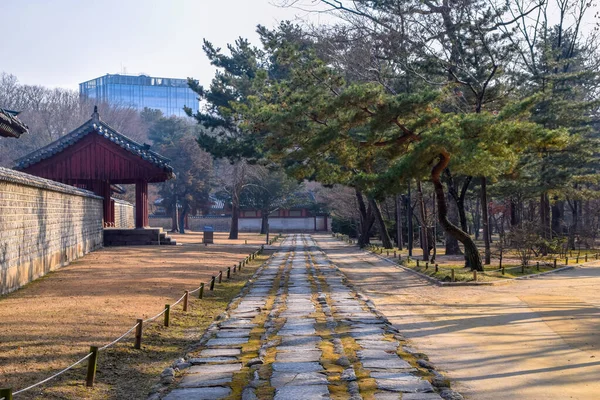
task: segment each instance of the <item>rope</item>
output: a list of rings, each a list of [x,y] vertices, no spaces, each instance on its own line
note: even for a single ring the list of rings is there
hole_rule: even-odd
[[[186,296],[184,292],[184,295],[172,305],[170,306],[173,307],[180,303],[185,297]]]
[[[121,340],[125,337],[135,329],[136,329],[139,324],[140,323],[136,323],[134,326],[118,338],[106,345],[100,348],[99,347],[99,351],[105,350],[115,344]]]
[[[190,294],[194,293],[200,290],[200,287],[197,288],[191,291],[189,291],[189,295]]]
[[[30,386],[20,390],[13,393],[13,395],[16,395],[24,392],[36,387],[53,379],[61,375],[72,368],[81,363],[90,357],[93,353],[88,353],[87,355],[79,360],[68,367],[53,375],[41,381]]]
[[[153,321],[162,315],[166,312],[166,307],[163,311],[153,317],[147,319],[142,322],[144,323],[151,322]]]

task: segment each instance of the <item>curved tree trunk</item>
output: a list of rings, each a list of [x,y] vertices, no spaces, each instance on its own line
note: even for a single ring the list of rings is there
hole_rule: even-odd
[[[372,212],[371,207],[367,208],[364,202],[363,196],[361,191],[355,188],[355,193],[357,200],[358,207],[360,218],[358,233],[358,243],[360,248],[364,247],[370,243],[370,233],[374,220],[372,216]]]
[[[462,251],[460,248],[458,240],[447,232],[446,231],[445,252],[446,255],[463,255]],[[459,223],[458,212],[455,202],[449,202],[448,206],[448,218],[450,222],[456,225]]]
[[[461,242],[465,249],[465,266],[472,270],[483,271],[483,264],[478,250],[474,242],[471,237],[448,220],[447,211],[447,206],[445,196],[444,188],[440,178],[441,172],[447,167],[450,160],[449,156],[445,151],[439,154],[440,159],[437,164],[432,168],[431,177],[436,192],[438,209],[438,216],[440,225],[444,228],[444,230]]]
[[[378,228],[382,242],[383,247],[387,249],[392,249],[393,245],[385,224],[379,203],[375,199],[369,198],[368,200],[371,207],[373,211],[374,216],[378,226]]]

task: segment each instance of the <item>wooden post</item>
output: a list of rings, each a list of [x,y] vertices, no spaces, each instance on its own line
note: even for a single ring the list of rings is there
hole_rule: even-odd
[[[503,265],[502,270],[502,275],[505,275],[505,268]]]
[[[210,283],[209,291],[210,289],[210,291],[214,291],[214,287],[216,278],[215,276],[212,276]]]
[[[389,250],[386,251],[386,256],[389,257]]]
[[[234,275],[236,272],[237,265],[235,264],[234,263],[233,270]]]
[[[394,258],[397,258],[397,253],[398,252],[394,251]]]
[[[170,305],[168,304],[165,305],[164,322],[164,326],[167,327],[169,326],[170,312]]]
[[[204,287],[204,283],[202,283],[200,284],[199,293],[199,299],[202,299],[203,297]]]
[[[4,398],[6,400],[13,400],[12,389],[10,388],[4,388],[0,389],[0,398]]]
[[[588,255],[586,252],[585,257],[585,261],[587,264],[588,260]]]
[[[540,269],[540,264],[539,262],[540,261],[536,262],[536,269],[539,273]]]
[[[222,283],[222,279],[223,273],[222,271],[219,271],[218,278],[218,283]]]
[[[242,262],[239,262],[238,269],[239,270],[241,271],[242,267]]]
[[[439,267],[437,263],[435,265],[435,272],[438,273],[439,271]]]
[[[148,183],[142,180],[138,180],[135,187],[136,193],[136,209],[136,219],[135,223],[137,228],[143,228],[149,225],[148,220]]]
[[[555,257],[553,264],[553,268],[556,268],[557,266],[557,260]]]
[[[425,264],[425,270],[428,270],[429,264],[427,261]]]
[[[579,256],[580,255],[576,256],[576,264],[579,264]]]
[[[566,257],[565,260],[565,265],[568,265],[568,257]]]
[[[97,366],[98,348],[97,346],[90,346],[90,353],[93,353],[88,360],[88,363],[86,379],[86,387],[93,387],[95,379]]]
[[[477,270],[473,270],[473,280],[476,281],[477,281]]]
[[[231,277],[231,267],[227,267],[227,276],[226,274],[227,279],[230,279]]]
[[[418,258],[416,261],[416,265],[418,269],[420,267],[419,260]]]
[[[137,349],[141,349],[141,345],[143,330],[143,319],[137,319],[137,325],[135,335],[135,341],[134,348]]]
[[[188,311],[188,306],[189,292],[190,291],[186,290],[184,295],[183,304],[183,311],[186,312]]]
[[[451,269],[451,282],[455,282],[455,270],[453,269]]]

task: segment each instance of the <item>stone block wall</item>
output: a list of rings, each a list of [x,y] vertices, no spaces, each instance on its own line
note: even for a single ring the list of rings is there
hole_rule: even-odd
[[[202,232],[204,226],[207,225],[213,226],[214,230],[218,232],[228,232],[230,229],[231,221],[231,217],[205,218],[189,217],[188,221],[189,229],[192,231]],[[151,227],[161,227],[169,232],[172,228],[172,219],[167,217],[154,217],[150,216],[149,223]]]
[[[130,203],[122,200],[113,198],[115,211],[115,228],[127,229],[131,229],[135,228],[135,210],[134,205]]]
[[[315,217],[305,217],[291,218],[271,217],[269,220],[270,232],[315,232]],[[218,232],[229,232],[231,224],[231,217],[220,217],[216,218],[210,217],[190,217],[188,222],[190,230],[201,232],[205,225],[213,226],[214,230]],[[261,218],[239,218],[239,232],[260,232],[262,222]],[[171,218],[163,217],[149,217],[150,227],[161,227],[166,230],[170,230],[172,226],[172,222]],[[317,226],[321,225],[325,226],[324,217],[317,217]],[[327,221],[327,230],[330,231],[330,223]],[[319,224],[319,218],[323,221]]]
[[[44,179],[20,172],[0,167],[0,295],[14,290],[51,271],[61,267],[91,251],[101,247],[103,242],[102,225],[103,212],[102,199],[90,192]]]

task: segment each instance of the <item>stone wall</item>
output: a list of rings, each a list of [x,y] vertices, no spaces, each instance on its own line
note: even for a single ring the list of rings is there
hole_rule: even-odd
[[[227,217],[209,218],[202,218],[190,217],[188,220],[189,229],[192,231],[202,232],[204,226],[207,225],[213,226],[214,230],[218,232],[227,232],[230,230],[231,218]],[[154,217],[150,216],[149,223],[151,227],[161,227],[167,230],[171,230],[172,226],[172,219],[165,217]]]
[[[122,200],[113,198],[114,203],[115,219],[115,228],[128,229],[135,228],[135,210],[134,205],[130,203]]]
[[[271,217],[269,220],[270,232],[315,232],[315,217],[282,218],[278,217]],[[214,230],[218,232],[229,232],[231,224],[231,217],[205,218],[190,217],[188,222],[190,230],[199,232],[203,230],[204,225],[213,226]],[[259,232],[261,227],[261,218],[239,218],[239,232]],[[170,230],[172,226],[171,218],[161,217],[159,218],[150,216],[149,221],[151,227],[161,227],[166,230]],[[330,230],[330,221],[327,221],[327,230]],[[324,217],[316,217],[322,221]],[[321,224],[324,229],[325,223]]]
[[[90,192],[5,168],[0,168],[0,295],[17,289],[25,284],[82,256],[102,246],[102,221],[103,215],[102,198]]]

